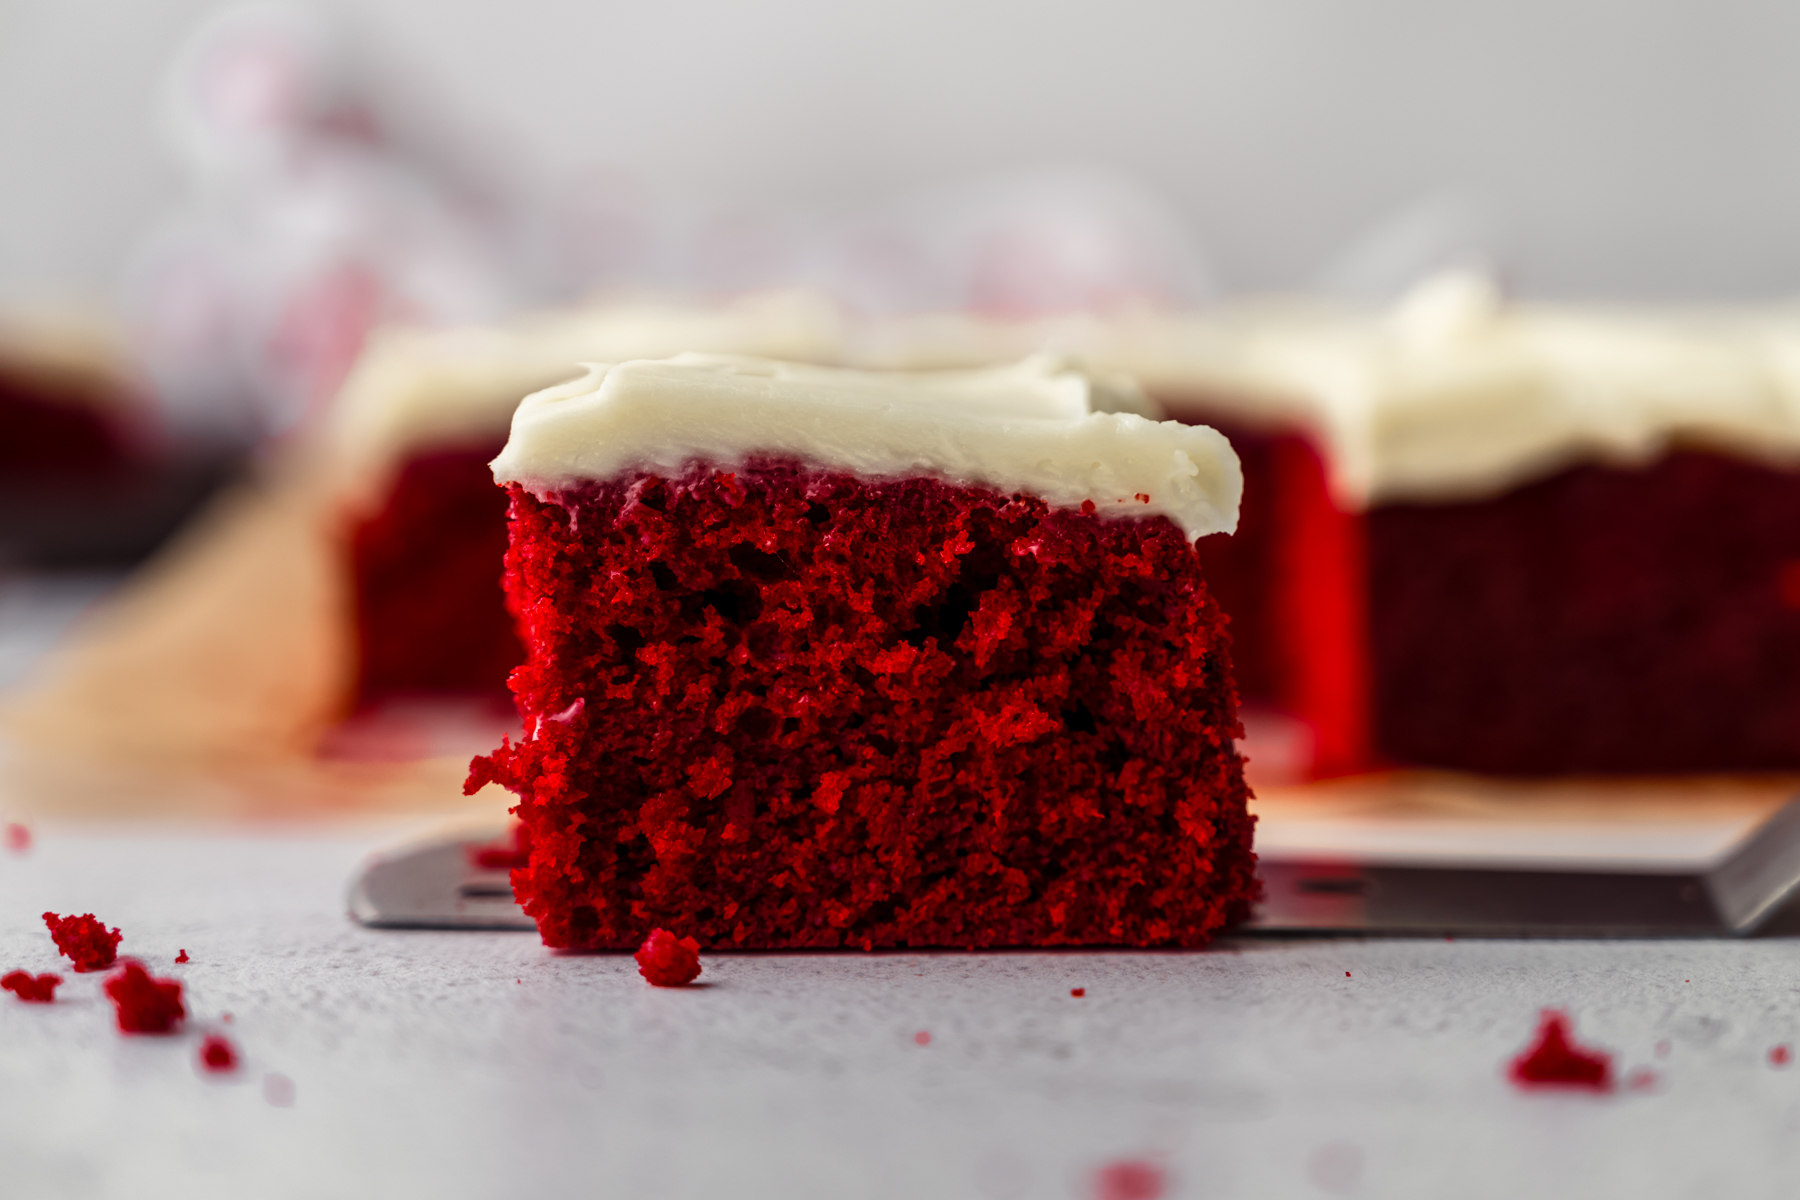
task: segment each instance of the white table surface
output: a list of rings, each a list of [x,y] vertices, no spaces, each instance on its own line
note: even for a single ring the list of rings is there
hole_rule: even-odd
[[[707,955],[704,989],[653,990],[625,956],[555,956],[530,935],[366,931],[343,917],[343,886],[362,854],[393,834],[370,826],[277,830],[45,827],[27,856],[0,854],[0,970],[58,966],[38,913],[93,911],[126,931],[122,949],[185,981],[192,1020],[179,1037],[120,1036],[95,976],[71,976],[50,1008],[0,998],[0,1195],[11,1197],[1104,1197],[1094,1172],[1123,1158],[1158,1163],[1171,1197],[1357,1196],[1775,1196],[1800,1188],[1800,1067],[1773,1067],[1768,1050],[1800,1039],[1800,942],[1238,941],[1201,953]],[[1517,1092],[1501,1075],[1547,1005],[1568,1006],[1583,1039],[1614,1051],[1621,1071],[1652,1067],[1655,1088],[1601,1096]],[[224,1028],[245,1055],[232,1080],[203,1077],[194,1067],[201,1034]],[[293,1080],[290,1108],[266,1099],[269,1072]]]

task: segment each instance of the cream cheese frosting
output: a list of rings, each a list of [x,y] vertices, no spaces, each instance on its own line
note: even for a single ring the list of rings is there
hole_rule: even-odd
[[[1085,376],[1044,357],[989,370],[901,374],[815,367],[767,360],[689,353],[666,359],[588,365],[585,377],[538,392],[519,404],[506,448],[493,463],[496,480],[547,497],[584,481],[611,479],[634,469],[679,473],[695,462],[729,468],[761,456],[786,458],[875,479],[922,477],[1034,495],[1057,507],[1079,508],[1090,501],[1103,514],[1169,517],[1190,539],[1235,529],[1243,482],[1237,458],[1224,436],[1209,428],[1105,409],[1143,407],[1133,388],[1096,386]]]

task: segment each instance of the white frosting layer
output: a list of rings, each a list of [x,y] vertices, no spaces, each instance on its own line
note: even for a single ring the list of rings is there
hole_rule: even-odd
[[[1800,309],[1774,307],[1726,313],[1507,305],[1481,276],[1456,274],[1430,279],[1391,311],[1368,311],[1304,302],[1265,302],[1202,314],[1140,313],[1013,322],[951,316],[904,320],[865,330],[860,360],[903,367],[974,363],[1039,351],[1057,352],[1093,368],[1130,372],[1171,409],[1308,429],[1325,450],[1338,500],[1352,508],[1385,501],[1456,499],[1492,495],[1586,459],[1629,464],[1653,459],[1673,443],[1698,443],[1781,464],[1800,464]]]
[[[1056,507],[1077,508],[1089,500],[1102,512],[1133,516],[1166,515],[1191,538],[1234,530],[1243,482],[1236,455],[1216,430],[1101,409],[1138,403],[1132,392],[1093,388],[1087,378],[1043,358],[991,370],[908,375],[823,368],[744,358],[685,354],[663,360],[589,366],[586,377],[527,397],[514,415],[511,438],[494,465],[496,479],[547,496],[582,481],[608,479],[638,469],[676,474],[695,462],[731,468],[755,456],[790,458],[872,479],[927,477],[1037,496]]]

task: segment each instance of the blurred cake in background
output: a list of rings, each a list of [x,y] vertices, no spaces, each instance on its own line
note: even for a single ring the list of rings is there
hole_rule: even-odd
[[[99,318],[41,311],[13,310],[0,314],[0,566],[16,568],[123,567],[147,556],[199,506],[230,469],[230,457],[165,438],[131,372],[115,330]]]
[[[492,328],[387,331],[377,335],[321,427],[272,446],[249,479],[224,494],[57,649],[5,706],[13,795],[65,808],[285,811],[354,804],[452,804],[468,753],[517,723],[504,690],[506,672],[521,659],[500,589],[507,505],[486,464],[503,444],[512,410],[526,393],[580,373],[580,361],[673,353],[684,347],[829,360],[842,351],[837,310],[799,294],[772,294],[710,304],[623,302],[530,317]]]
[[[1769,770],[1800,768],[1800,309],[1659,311],[1506,304],[1484,276],[1455,272],[1430,279],[1387,311],[1303,301],[1235,305],[1198,316],[1153,312],[1032,322],[920,319],[890,327],[870,356],[886,362],[964,363],[1050,345],[1090,364],[1133,372],[1170,411],[1226,431],[1244,464],[1245,500],[1238,535],[1206,546],[1209,581],[1231,617],[1238,679],[1254,741],[1260,727],[1301,776],[1409,763],[1501,774]]]
[[[494,328],[386,331],[369,347],[338,398],[331,434],[348,529],[346,550],[356,629],[356,704],[423,694],[485,694],[504,699],[507,673],[524,658],[499,585],[506,542],[506,497],[494,484],[489,463],[504,445],[513,410],[524,395],[580,374],[581,362],[667,356],[686,351],[755,355],[818,363],[836,362],[843,353],[842,323],[833,307],[804,293],[774,293],[711,306],[640,303],[546,314]]]

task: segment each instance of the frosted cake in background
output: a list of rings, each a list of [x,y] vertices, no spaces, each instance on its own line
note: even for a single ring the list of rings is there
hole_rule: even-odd
[[[1132,371],[1171,412],[1222,428],[1243,458],[1247,496],[1238,536],[1205,548],[1211,583],[1232,620],[1240,694],[1310,746],[1313,770],[1327,775],[1398,762],[1502,773],[1782,770],[1800,767],[1800,307],[1697,311],[1507,304],[1482,276],[1455,273],[1428,281],[1388,312],[1293,300],[1247,304],[1198,315],[1152,313],[1027,323],[934,317],[887,326],[866,360],[956,364],[1048,345],[1095,366]]]

